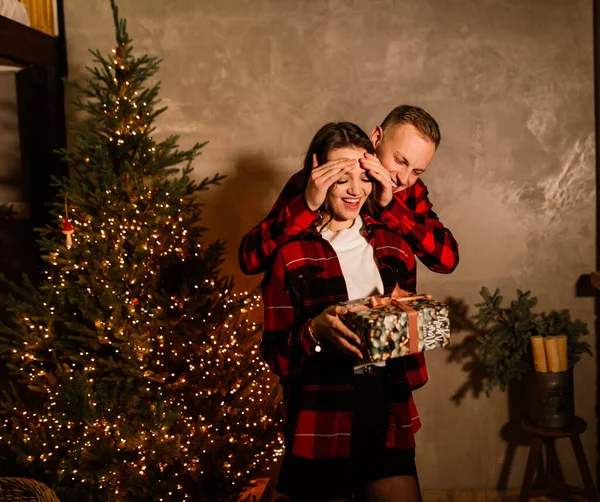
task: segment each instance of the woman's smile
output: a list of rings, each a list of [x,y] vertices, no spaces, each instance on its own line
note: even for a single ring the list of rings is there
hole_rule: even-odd
[[[362,199],[361,197],[347,198],[342,197],[342,200],[347,207],[354,210],[359,208],[360,207],[360,203]]]

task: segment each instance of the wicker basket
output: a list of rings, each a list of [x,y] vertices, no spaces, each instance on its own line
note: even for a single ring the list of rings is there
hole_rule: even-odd
[[[53,490],[41,483],[31,479],[10,477],[0,477],[0,502],[60,502]]]

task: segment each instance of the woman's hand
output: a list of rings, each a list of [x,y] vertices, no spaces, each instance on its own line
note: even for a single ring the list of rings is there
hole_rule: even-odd
[[[334,305],[327,308],[318,316],[311,320],[310,326],[314,336],[317,341],[326,340],[348,355],[356,356],[363,360],[363,356],[359,348],[361,342],[360,338],[347,327],[343,323],[339,316],[345,314],[348,310],[344,307]]]
[[[319,167],[316,154],[313,154],[313,167],[305,193],[305,198],[309,208],[313,211],[317,211],[325,201],[329,188],[336,182],[341,179],[346,172],[356,166],[356,159],[340,159],[328,162]]]
[[[369,176],[375,180],[374,188],[375,194],[375,200],[380,207],[386,207],[392,200],[394,192],[390,174],[383,166],[375,155],[365,153],[364,157],[359,160],[360,166],[368,172]]]

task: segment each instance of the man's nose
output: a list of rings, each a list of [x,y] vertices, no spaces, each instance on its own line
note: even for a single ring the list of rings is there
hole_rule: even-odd
[[[410,175],[410,171],[408,168],[404,169],[398,173],[398,178],[399,180],[403,186],[407,186],[409,181]]]

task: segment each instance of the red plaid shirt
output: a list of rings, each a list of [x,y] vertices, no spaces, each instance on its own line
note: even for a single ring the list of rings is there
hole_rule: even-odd
[[[458,245],[451,232],[440,222],[429,201],[427,188],[421,180],[417,180],[415,185],[395,194],[392,202],[377,216],[393,232],[403,237],[423,264],[432,271],[440,273],[451,273],[459,263]],[[276,201],[267,217],[243,238],[239,251],[239,261],[242,271],[247,274],[255,274],[263,272],[268,268],[275,252],[292,238],[306,231],[319,215],[307,206],[303,193],[304,182],[300,171],[291,177]]]
[[[294,454],[307,458],[344,457],[350,455],[350,440],[353,402],[353,359],[332,346],[324,344],[322,352],[315,352],[316,343],[308,332],[308,322],[329,306],[349,298],[338,258],[331,245],[315,231],[301,233],[279,249],[261,285],[264,304],[265,320],[261,351],[271,370],[279,376],[284,390],[286,447]],[[411,389],[422,385],[428,380],[423,354],[388,361],[389,377],[390,419],[386,447],[404,449],[414,448],[414,434],[421,425],[413,400]],[[365,236],[373,247],[386,294],[390,293],[396,283],[404,289],[414,292],[416,277],[416,262],[409,246],[403,239],[372,218],[365,216]]]

